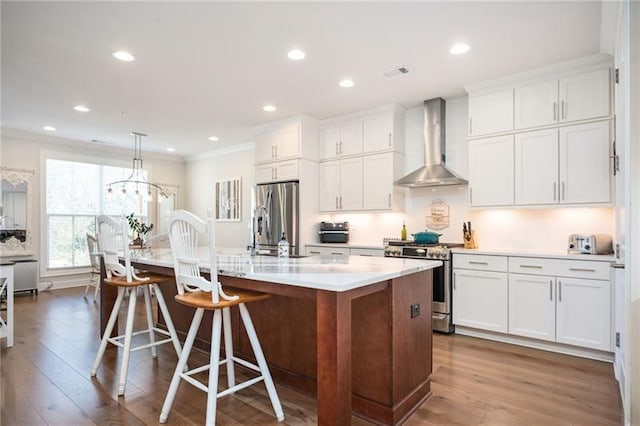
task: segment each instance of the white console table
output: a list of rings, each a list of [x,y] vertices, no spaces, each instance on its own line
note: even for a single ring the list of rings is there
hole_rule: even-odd
[[[4,283],[0,283],[0,287],[6,295],[6,315],[0,315],[0,338],[7,338],[7,347],[12,347],[14,342],[14,278],[13,274],[14,262],[0,262],[0,282],[4,277]]]

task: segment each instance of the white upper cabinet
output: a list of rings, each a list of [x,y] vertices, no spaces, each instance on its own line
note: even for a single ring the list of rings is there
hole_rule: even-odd
[[[282,181],[298,180],[300,177],[300,160],[296,159],[294,160],[290,160],[257,165],[256,168],[255,175],[256,183],[264,183]]]
[[[610,68],[605,68],[576,75],[515,88],[515,129],[524,129],[554,124],[606,117],[610,115]]]
[[[567,122],[594,118],[605,117],[611,115],[611,105],[610,92],[611,88],[610,69],[606,68],[562,79],[559,82],[560,107],[559,118],[561,122]]]
[[[317,120],[304,116],[300,116],[293,119],[289,119],[267,124],[259,128],[255,140],[256,164],[261,164],[294,159],[305,159],[317,161],[318,157],[318,124]]]
[[[320,132],[320,159],[334,159],[343,156],[362,154],[363,140],[363,122],[359,120],[339,127],[325,129]]]
[[[515,204],[519,205],[607,203],[611,201],[610,154],[610,125],[608,121],[597,122],[516,134],[515,139]]]
[[[521,87],[515,89],[515,129],[523,129],[537,127],[556,123],[559,117],[558,113],[559,109],[558,98],[558,80],[553,80]]]
[[[551,204],[558,203],[559,199],[558,140],[558,129],[550,129],[533,132],[515,134],[515,205],[539,204]]]
[[[570,204],[602,204],[611,202],[611,141],[610,130],[612,114],[611,89],[611,56],[598,54],[513,75],[491,81],[477,83],[465,87],[469,95],[469,129],[470,205],[475,206],[524,206]],[[504,139],[497,139],[507,135],[515,138],[512,146]],[[505,152],[497,150],[501,143]],[[510,95],[513,103],[507,103]],[[510,201],[510,189],[514,192]],[[509,128],[509,117],[513,120]],[[514,179],[508,179],[511,172]]]
[[[601,121],[592,123],[563,127],[559,129],[560,186],[560,200],[564,203],[609,203],[611,198],[610,143],[610,121]]]
[[[319,181],[320,189],[320,211],[335,211],[339,210],[340,182],[341,182],[340,173],[340,161],[331,161],[331,162],[320,163],[320,177]]]
[[[469,180],[470,202],[471,206],[498,206],[513,205],[514,201],[514,135],[509,135],[469,141]]]
[[[292,123],[281,128],[260,134],[256,138],[256,163],[276,161],[299,157],[300,153],[300,125],[296,123]]]
[[[371,155],[363,157],[363,210],[388,210],[392,208],[393,204],[394,184],[394,166],[393,161],[394,157],[394,153],[384,153],[386,154]]]
[[[390,150],[394,148],[393,144],[394,140],[393,123],[393,116],[390,114],[385,114],[383,115],[366,118],[363,123],[363,147],[365,153],[384,151]]]
[[[513,116],[514,112],[513,95],[512,89],[487,94],[469,97],[469,113],[468,132],[469,136],[476,136],[504,132],[513,130]]]
[[[330,211],[343,211],[362,210],[363,191],[362,187],[363,181],[363,161],[361,157],[355,157],[346,159],[324,162],[320,164],[320,210],[325,212]]]

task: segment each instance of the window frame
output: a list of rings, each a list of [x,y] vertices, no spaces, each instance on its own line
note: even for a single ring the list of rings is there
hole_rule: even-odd
[[[91,265],[81,266],[60,267],[52,268],[48,266],[49,260],[48,252],[49,234],[47,204],[47,160],[54,160],[85,163],[98,166],[117,167],[125,169],[131,169],[131,159],[126,159],[110,157],[95,157],[97,156],[64,151],[42,151],[40,161],[40,243],[40,277],[52,277],[72,275],[87,273],[91,270]],[[151,207],[154,200],[152,199],[147,202],[147,216],[148,220],[153,220],[152,216],[153,214]],[[92,216],[89,214],[57,214],[53,216]],[[145,169],[147,176],[151,176],[151,166],[145,163]],[[102,209],[102,200],[100,200],[101,207]]]

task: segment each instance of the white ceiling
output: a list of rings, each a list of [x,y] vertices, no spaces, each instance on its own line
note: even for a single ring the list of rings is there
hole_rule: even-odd
[[[251,127],[296,114],[307,114],[320,119],[394,103],[410,107],[432,97],[450,98],[464,95],[463,85],[599,52],[601,3],[597,1],[543,2],[327,2],[323,3],[167,2],[1,2],[2,127],[44,134],[43,124],[57,127],[56,136],[84,141],[94,139],[129,148],[134,144],[130,131],[148,133],[142,149],[157,152],[173,146],[176,155],[191,155],[252,140]],[[407,75],[387,80],[381,72],[402,64],[411,69]],[[459,40],[472,45],[466,55],[452,56],[448,49]],[[111,57],[115,50],[129,50],[137,60],[126,64]],[[306,51],[307,58],[297,63],[285,56],[294,46]],[[338,81],[344,77],[352,77],[357,85],[350,89],[339,88]],[[93,110],[82,114],[71,109],[76,104],[85,104]],[[266,113],[260,108],[268,102],[278,106],[276,113]],[[207,141],[212,134],[221,137],[218,143]]]

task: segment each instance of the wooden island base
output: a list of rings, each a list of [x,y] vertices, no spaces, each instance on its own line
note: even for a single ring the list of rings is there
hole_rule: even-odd
[[[289,386],[305,393],[316,396],[318,403],[318,425],[350,425],[351,413],[378,424],[393,425],[401,423],[424,401],[430,396],[430,376],[432,369],[432,337],[431,324],[432,272],[427,270],[343,292],[334,292],[226,276],[220,276],[221,283],[232,293],[231,287],[250,289],[271,293],[271,298],[248,305],[259,338],[276,383]],[[168,283],[161,287],[178,333],[184,338],[194,311],[175,302],[176,287]],[[252,351],[244,330],[238,334],[239,314],[236,308],[232,313],[234,332],[234,352],[251,360]],[[211,333],[211,316],[209,312],[203,320],[196,344],[201,348],[207,348]],[[140,264],[146,269],[171,275],[172,270]],[[420,314],[411,318],[411,305],[420,304]]]

